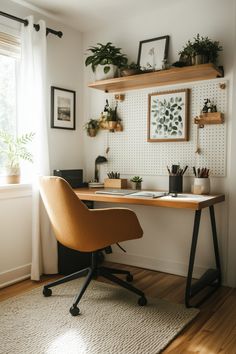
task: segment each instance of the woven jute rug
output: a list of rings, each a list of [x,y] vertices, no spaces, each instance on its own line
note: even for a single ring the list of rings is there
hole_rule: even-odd
[[[137,305],[138,296],[118,287],[96,281],[92,281],[85,293],[79,305],[81,313],[77,318],[70,315],[69,308],[84,279],[79,279],[53,288],[53,296],[45,298],[42,294],[42,288],[37,288],[20,296],[9,299],[0,303],[0,354],[7,354],[94,354],[159,354],[197,314],[199,310],[193,309],[186,309],[184,306],[157,299],[148,299],[148,305],[143,307]]]

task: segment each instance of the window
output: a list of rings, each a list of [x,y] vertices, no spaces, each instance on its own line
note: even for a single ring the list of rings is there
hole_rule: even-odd
[[[0,130],[2,130],[15,135],[17,130],[17,101],[16,97],[17,79],[17,63],[19,59],[20,55],[20,41],[18,37],[2,32],[0,32]],[[3,166],[3,158],[0,154],[0,174],[4,173]]]

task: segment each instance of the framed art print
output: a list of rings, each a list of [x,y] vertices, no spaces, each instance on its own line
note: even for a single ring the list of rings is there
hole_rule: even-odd
[[[75,130],[75,105],[76,95],[75,91],[70,90],[56,87],[51,87],[51,128],[66,129]]]
[[[152,71],[161,70],[163,66],[164,62],[167,58],[168,54],[169,40],[169,36],[167,35],[165,36],[159,37],[151,39],[140,41],[139,45],[138,60],[137,62],[140,67],[142,71]]]
[[[153,94],[149,94],[148,105],[148,142],[157,142],[186,141],[188,140],[189,100],[189,89],[182,89],[184,90],[179,90],[155,93]]]

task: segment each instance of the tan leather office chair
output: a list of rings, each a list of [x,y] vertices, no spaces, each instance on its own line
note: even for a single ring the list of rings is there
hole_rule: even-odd
[[[92,278],[102,276],[119,285],[135,293],[140,296],[138,303],[141,306],[146,305],[147,301],[143,292],[128,283],[133,280],[131,273],[127,271],[99,266],[97,260],[97,252],[113,244],[127,240],[136,239],[142,237],[143,233],[138,220],[134,212],[128,209],[123,208],[89,209],[76,195],[68,183],[63,179],[59,177],[40,177],[40,192],[52,225],[56,238],[62,245],[81,252],[91,252],[91,266],[44,286],[43,292],[44,296],[51,296],[52,292],[50,288],[80,277],[86,275],[84,283],[79,293],[75,298],[70,311],[73,316],[77,316],[80,311],[77,306]],[[113,274],[122,274],[126,275],[126,281],[122,280]]]

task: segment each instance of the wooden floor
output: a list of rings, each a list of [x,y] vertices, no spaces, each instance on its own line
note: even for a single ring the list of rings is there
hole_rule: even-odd
[[[200,307],[200,313],[192,323],[184,329],[180,335],[173,341],[163,353],[190,354],[190,353],[209,354],[236,354],[236,289],[222,287],[208,300]],[[184,298],[185,278],[181,277],[124,265],[111,264],[114,267],[119,266],[119,268],[130,270],[134,276],[134,284],[145,292],[146,296],[162,298],[174,302],[182,303]],[[0,290],[0,301],[20,294],[43,284],[57,278],[45,276],[42,281],[38,283],[27,280],[21,282]]]

